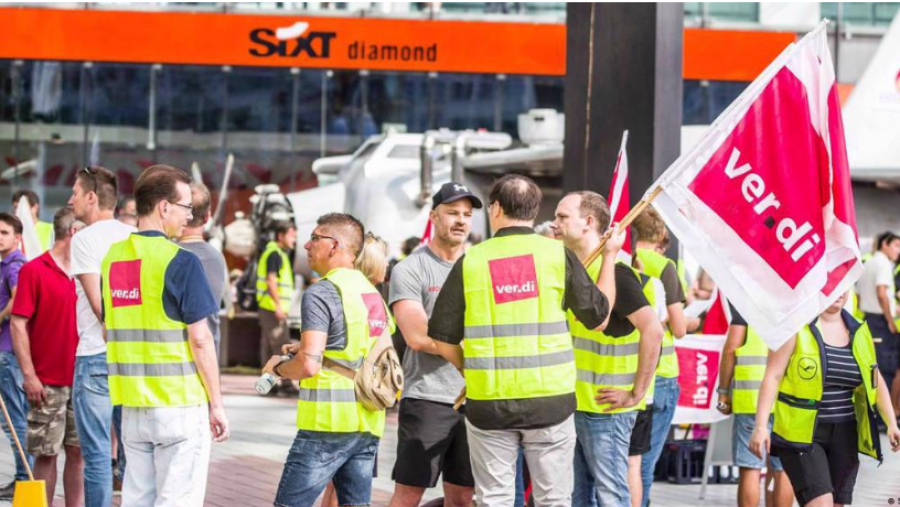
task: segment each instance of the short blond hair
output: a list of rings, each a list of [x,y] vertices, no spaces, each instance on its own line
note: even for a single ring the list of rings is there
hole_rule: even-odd
[[[636,241],[641,241],[656,244],[660,244],[665,240],[667,231],[665,223],[656,210],[651,207],[647,207],[632,223],[632,227]]]
[[[365,236],[363,246],[354,263],[354,267],[365,275],[368,280],[374,285],[384,282],[388,264],[388,245],[383,239],[369,232]]]

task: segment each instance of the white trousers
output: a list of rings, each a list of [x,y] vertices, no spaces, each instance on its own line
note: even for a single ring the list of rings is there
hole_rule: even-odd
[[[546,428],[530,430],[481,430],[467,421],[467,435],[475,487],[476,502],[479,507],[509,507],[514,504],[515,494],[516,466],[519,447],[523,448],[531,479],[536,507],[571,507],[571,496],[573,489],[573,460],[576,437],[574,420],[571,416],[562,423]]]
[[[122,434],[127,463],[122,495],[122,507],[203,507],[211,445],[211,435],[207,404],[187,407],[145,408],[123,407]]]

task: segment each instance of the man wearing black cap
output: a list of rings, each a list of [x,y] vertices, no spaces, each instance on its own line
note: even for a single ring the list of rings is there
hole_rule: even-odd
[[[452,406],[465,381],[455,367],[439,356],[435,344],[427,334],[428,320],[432,314],[437,297],[455,262],[463,255],[465,242],[469,236],[474,208],[482,209],[482,202],[463,184],[447,183],[433,197],[433,206],[430,217],[433,227],[433,239],[427,246],[417,249],[395,266],[391,279],[389,302],[400,330],[408,346],[403,362],[405,385],[400,406],[397,457],[393,475],[396,485],[390,507],[418,506],[426,488],[435,487],[439,477],[443,473],[444,506],[471,506],[474,483],[472,475],[463,413],[454,411]]]

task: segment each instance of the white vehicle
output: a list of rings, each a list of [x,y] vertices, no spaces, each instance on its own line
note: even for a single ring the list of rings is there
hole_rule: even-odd
[[[412,236],[421,237],[426,228],[433,193],[445,183],[452,181],[468,185],[473,192],[484,200],[486,191],[496,175],[512,172],[520,172],[535,176],[557,176],[561,175],[564,115],[552,110],[534,110],[519,117],[520,135],[527,144],[510,150],[513,140],[508,134],[470,131],[456,132],[447,130],[431,131],[421,134],[391,133],[371,137],[351,155],[322,158],[314,162],[313,170],[319,178],[320,187],[288,195],[298,229],[299,244],[309,237],[319,216],[329,212],[347,212],[360,219],[369,230],[388,241],[391,256],[399,255],[402,242]],[[488,230],[486,216],[482,209],[473,221],[472,233],[483,238]],[[309,273],[304,252],[301,247],[297,252],[297,266],[301,273]]]

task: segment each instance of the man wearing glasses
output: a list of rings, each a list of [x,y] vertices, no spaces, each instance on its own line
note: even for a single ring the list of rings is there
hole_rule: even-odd
[[[376,451],[385,426],[385,410],[370,411],[357,401],[353,381],[322,367],[325,359],[354,370],[360,368],[368,352],[378,339],[390,339],[394,323],[380,294],[362,273],[354,268],[354,263],[364,244],[364,226],[355,218],[347,214],[331,213],[319,218],[315,229],[304,247],[308,254],[310,267],[324,277],[303,293],[301,342],[284,348],[295,356],[287,361],[276,355],[267,362],[264,372],[300,381],[297,416],[298,431],[285,464],[274,504],[283,507],[305,507],[313,505],[328,483],[333,481],[339,505],[370,505]]]
[[[72,209],[76,219],[86,223],[87,227],[73,237],[71,244],[71,271],[76,280],[76,321],[79,338],[77,349],[73,390],[73,402],[78,433],[85,465],[84,473],[85,507],[106,507],[111,504],[113,492],[110,431],[113,411],[108,389],[106,345],[103,332],[100,273],[102,260],[113,243],[126,239],[136,229],[115,219],[114,212],[117,202],[117,177],[106,168],[96,166],[82,169],[78,172],[68,204]]]
[[[197,255],[178,246],[168,238],[179,238],[192,215],[190,179],[180,170],[167,166],[151,166],[137,179],[135,192],[140,230],[110,247],[101,267],[104,317],[107,331],[110,396],[113,404],[122,405],[123,439],[128,464],[122,493],[122,505],[145,507],[201,507],[205,496],[211,439],[220,442],[228,439],[228,423],[223,407],[214,342],[206,318],[219,310]]]
[[[261,331],[260,344],[261,364],[266,364],[270,357],[281,353],[282,346],[291,343],[287,322],[287,315],[289,311],[294,290],[294,274],[289,254],[296,245],[297,233],[295,226],[289,222],[281,222],[275,226],[275,241],[269,241],[259,260],[257,270],[256,297],[259,309],[258,314]],[[284,396],[296,396],[298,392],[289,379],[282,379],[279,391]],[[276,388],[269,393],[276,394]]]

